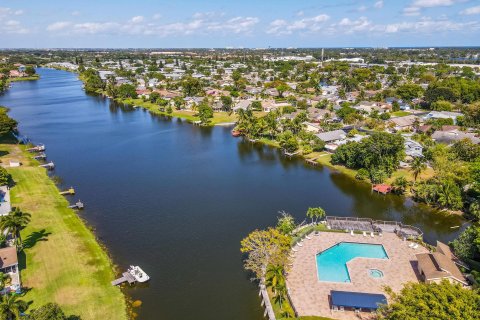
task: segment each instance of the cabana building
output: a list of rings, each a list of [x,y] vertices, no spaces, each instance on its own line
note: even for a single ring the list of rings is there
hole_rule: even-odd
[[[365,293],[360,292],[338,291],[332,290],[330,293],[330,298],[331,306],[333,311],[344,311],[345,308],[353,310],[364,311],[376,311],[381,304],[387,304],[387,300],[385,295],[381,294]]]

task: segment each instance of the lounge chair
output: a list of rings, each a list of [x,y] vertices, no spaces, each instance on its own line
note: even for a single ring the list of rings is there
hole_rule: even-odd
[[[352,237],[353,235],[354,237],[354,231],[352,229],[350,233]]]
[[[416,249],[420,246],[417,244],[416,244],[411,248]]]
[[[412,242],[409,244],[410,249],[411,248],[414,248],[412,247],[416,244]]]
[[[311,236],[310,238],[307,234],[305,238],[309,240],[311,240]]]
[[[298,243],[297,244],[298,247],[302,247],[303,246],[300,242]]]
[[[374,233],[372,231],[370,234],[372,238],[374,237]]]
[[[294,248],[292,248],[292,251],[297,252],[298,252],[298,250]]]
[[[366,237],[367,235],[365,231],[363,231],[363,236]]]

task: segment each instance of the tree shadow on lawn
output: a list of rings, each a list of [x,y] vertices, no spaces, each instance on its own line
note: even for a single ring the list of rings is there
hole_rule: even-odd
[[[31,248],[39,241],[48,241],[48,237],[51,233],[52,232],[48,232],[44,229],[41,229],[43,230],[33,232],[28,236],[27,236],[23,242],[23,249],[27,249]],[[19,270],[21,271],[26,269],[26,264],[27,264],[25,251],[23,250],[17,253]]]
[[[27,236],[23,242],[23,246],[25,249],[32,248],[37,242],[42,241],[48,241],[48,237],[51,233],[52,232],[48,232],[44,229],[41,229],[43,230],[33,232],[28,236]]]

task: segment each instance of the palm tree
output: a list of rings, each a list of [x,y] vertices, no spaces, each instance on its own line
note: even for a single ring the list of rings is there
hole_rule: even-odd
[[[20,319],[20,314],[26,310],[28,306],[26,302],[22,300],[18,299],[17,295],[7,294],[1,297],[0,306],[0,316],[4,319],[12,320],[15,319]]]
[[[2,272],[0,272],[0,291],[4,289],[6,281],[11,277],[9,275]]]
[[[274,289],[274,302],[279,305],[282,310],[283,310],[283,302],[285,301],[287,292],[285,285],[277,285]]]
[[[22,212],[19,208],[13,208],[11,212],[7,215],[0,218],[0,230],[4,231],[7,230],[16,238],[19,249],[23,248],[22,247],[22,241],[20,231],[24,229],[30,221],[31,214]]]
[[[411,170],[412,172],[414,177],[414,181],[416,181],[419,174],[427,168],[424,157],[415,157],[412,162],[411,166]]]
[[[279,265],[272,265],[268,267],[266,274],[266,282],[267,286],[269,286],[273,288],[274,292],[275,293],[278,288],[278,287],[285,286],[285,280],[283,272],[284,270],[283,266]]]
[[[313,224],[315,218],[315,223],[317,223],[318,219],[320,219],[324,218],[326,214],[324,209],[320,207],[315,207],[317,208],[308,208],[307,213],[306,212],[307,217],[311,219],[312,221]]]

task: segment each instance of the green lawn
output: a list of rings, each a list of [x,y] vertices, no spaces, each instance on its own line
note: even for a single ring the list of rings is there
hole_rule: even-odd
[[[19,256],[22,284],[29,289],[22,299],[33,302],[30,308],[34,308],[49,302],[57,302],[67,314],[80,316],[82,320],[113,319],[127,319],[125,298],[120,289],[111,285],[110,281],[114,279],[113,267],[106,253],[100,246],[91,232],[73,210],[67,208],[68,201],[60,195],[58,189],[45,173],[45,169],[37,167],[38,163],[17,145],[0,144],[1,161],[8,164],[9,159],[19,159],[23,166],[16,168],[8,168],[16,184],[11,190],[11,198],[12,204],[31,214],[31,222],[22,233],[26,248]]]
[[[150,102],[149,101],[145,102],[141,99],[127,99],[122,102],[129,104],[146,108],[153,114],[163,115],[181,118],[186,119],[190,121],[196,121],[201,120],[195,115],[198,114],[194,111],[182,110],[175,110],[170,114],[160,111],[158,105]],[[236,122],[237,118],[236,114],[232,113],[224,112],[214,112],[214,116],[211,120],[211,125],[222,123]]]
[[[394,117],[401,117],[405,116],[410,115],[410,113],[405,111],[395,111],[397,112],[393,112],[390,114]]]
[[[28,81],[38,80],[39,79],[39,75],[35,75],[33,76],[25,77],[21,77],[9,78],[8,81],[11,82]]]

